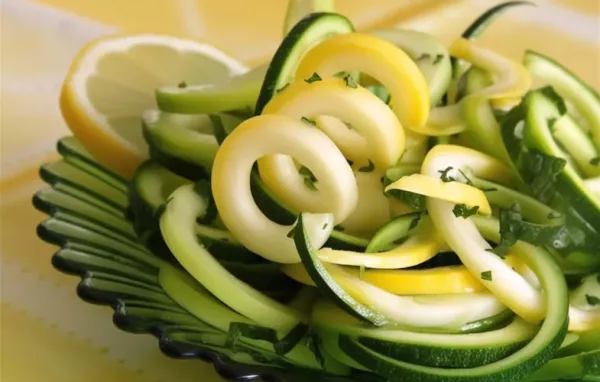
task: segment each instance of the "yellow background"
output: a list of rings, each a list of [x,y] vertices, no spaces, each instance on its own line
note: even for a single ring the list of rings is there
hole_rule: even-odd
[[[57,93],[70,61],[81,45],[93,37],[118,31],[167,33],[192,37],[208,41],[250,65],[262,63],[270,57],[280,39],[286,0],[2,0],[0,55],[1,80],[0,111],[0,253],[1,257],[0,380],[6,382],[130,381],[135,382],[186,381],[219,382],[210,366],[198,361],[174,361],[158,352],[156,341],[149,336],[122,333],[112,326],[110,309],[89,305],[78,300],[75,294],[76,278],[64,276],[51,268],[50,257],[55,249],[35,238],[35,226],[45,217],[30,206],[31,194],[44,185],[37,178],[36,168],[42,163],[52,159],[56,139],[68,133],[58,113]],[[596,88],[600,90],[600,0],[539,0],[537,8],[522,8],[510,11],[489,29],[482,40],[489,46],[516,59],[520,58],[525,49],[531,48],[554,57],[578,73]],[[457,37],[470,21],[485,9],[500,1],[493,0],[337,0],[338,10],[351,18],[359,29],[399,26],[431,31],[447,43]]]

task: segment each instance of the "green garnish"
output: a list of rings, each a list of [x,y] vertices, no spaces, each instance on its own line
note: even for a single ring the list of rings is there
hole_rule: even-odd
[[[186,82],[187,81],[182,81],[178,84],[178,88],[186,88],[188,86]]]
[[[334,229],[338,231],[343,232],[345,230],[344,226],[340,224],[341,225],[338,225],[334,226]]]
[[[492,281],[492,271],[483,271],[485,272],[481,272],[481,279],[488,281]]]
[[[443,170],[438,170],[438,174],[439,172],[441,174],[440,179],[444,182],[451,182],[456,180],[452,177],[448,176],[448,172],[449,172],[454,169],[452,168],[454,167],[450,166]]]
[[[324,223],[322,227],[323,230],[326,230],[329,224],[330,223]]]
[[[303,116],[301,119],[301,121],[312,125],[315,126],[316,126],[316,122],[315,121]]]
[[[587,304],[591,306],[595,306],[600,304],[600,298],[599,298],[595,296],[586,294],[585,296]]]
[[[375,167],[373,162],[369,159],[368,164],[369,165],[361,167],[357,170],[360,172],[363,172],[368,173],[373,171]]]
[[[423,54],[416,59],[416,61],[420,61],[424,60],[429,59],[431,58],[431,54],[427,53],[425,53]]]
[[[299,173],[303,176],[304,180],[304,183],[306,187],[313,191],[317,191],[318,190],[315,184],[318,180],[317,179],[311,171],[307,167],[303,166],[299,168]]]
[[[419,194],[408,191],[400,190],[396,190],[392,189],[384,193],[387,197],[392,197],[401,201],[411,208],[417,212],[421,212],[426,211],[426,199],[424,195]]]
[[[479,210],[479,206],[475,206],[470,208],[467,205],[463,204],[456,204],[453,209],[453,212],[456,217],[461,217],[465,219],[476,214],[477,214],[478,210]]]
[[[433,60],[433,65],[437,65],[440,61],[441,62],[444,57],[444,54],[437,54],[435,57],[434,62]]]
[[[599,166],[600,164],[600,157],[594,157],[596,158],[592,158],[589,163],[594,166]]]
[[[310,78],[305,79],[305,83],[306,82],[310,84],[317,81],[322,81],[322,79],[315,71]]]
[[[563,249],[568,247],[571,243],[571,237],[563,225],[548,225],[536,224],[524,221],[522,217],[520,205],[516,203],[509,209],[501,209],[499,214],[500,232],[501,239],[497,247],[491,251],[499,256],[503,257],[514,244],[519,240],[527,242],[533,245],[550,247],[556,249]]]
[[[349,87],[355,89],[359,86],[358,85],[355,81],[353,77],[349,74],[344,77],[344,81],[347,87]]]

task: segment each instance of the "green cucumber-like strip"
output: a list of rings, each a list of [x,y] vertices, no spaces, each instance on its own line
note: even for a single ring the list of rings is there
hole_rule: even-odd
[[[564,218],[561,217],[561,214],[530,196],[503,185],[473,176],[468,176],[472,185],[483,190],[490,204],[503,208],[510,208],[514,203],[518,203],[521,208],[522,215],[527,220],[535,223],[542,224],[558,225],[564,222]]]
[[[596,159],[600,156],[599,151],[593,144],[589,135],[576,123],[572,117],[567,114],[557,120],[553,125],[551,131],[552,135],[558,144],[569,154],[577,168],[581,171],[584,177],[594,177],[600,175],[600,165],[595,163]]]
[[[373,253],[380,252],[394,248],[398,245],[397,241],[404,239],[408,236],[411,229],[415,229],[420,222],[421,214],[417,212],[402,215],[395,217],[379,229],[374,235],[370,241],[365,251],[367,253]]]
[[[160,219],[160,226],[163,237],[169,248],[182,266],[197,280],[216,297],[230,307],[262,326],[271,327],[279,331],[289,331],[299,323],[306,320],[302,315],[271,299],[242,282],[226,270],[197,240],[195,232],[196,219],[205,215],[208,203],[195,191],[193,186],[187,185],[178,188],[171,196]],[[222,288],[223,284],[228,284],[228,288]]]
[[[525,380],[529,382],[538,381],[553,381],[566,380],[595,381],[600,374],[600,348],[595,350],[565,357],[555,358],[544,365]],[[590,379],[585,378],[590,376]]]
[[[99,179],[123,192],[127,193],[127,185],[125,179],[102,165],[92,157],[90,153],[72,136],[60,138],[57,144],[57,152],[63,157],[65,161]]]
[[[186,114],[204,114],[237,111],[247,115],[250,114],[258,96],[262,82],[265,76],[266,66],[259,66],[248,70],[239,63],[237,68],[231,71],[231,77],[224,81],[214,84],[191,85],[181,86],[167,86],[156,89],[155,94],[158,107],[164,112]]]
[[[496,315],[483,319],[467,323],[463,327],[455,329],[433,328],[421,328],[398,325],[388,325],[381,327],[370,327],[338,307],[332,303],[328,301],[319,300],[312,309],[312,324],[317,327],[335,331],[341,333],[351,335],[358,335],[366,337],[383,338],[377,333],[391,333],[392,337],[394,332],[445,335],[452,335],[481,333],[502,328],[511,322],[515,316],[510,310],[506,310]]]
[[[432,381],[438,382],[479,381],[516,381],[528,375],[550,360],[559,348],[567,333],[568,317],[568,290],[560,269],[553,260],[550,254],[542,249],[522,243],[518,243],[528,249],[522,252],[523,260],[528,264],[538,277],[544,292],[547,310],[547,314],[537,335],[525,346],[511,355],[503,359],[487,365],[471,368],[444,369],[417,365],[383,356],[363,345],[356,340],[348,336],[340,336],[340,348],[359,363],[376,373],[394,382],[399,381],[421,382]],[[474,217],[478,228],[487,237],[494,237],[498,239],[498,223],[493,219]]]
[[[523,142],[529,150],[537,150],[550,156],[565,157],[564,153],[553,139],[551,132],[551,123],[558,120],[562,116],[561,111],[555,102],[547,96],[543,89],[528,94],[525,99],[525,104],[527,109],[525,123]],[[567,198],[571,206],[575,210],[598,231],[600,231],[600,200],[591,194],[587,189],[581,178],[573,167],[568,163],[558,176],[556,185],[557,191]]]
[[[283,30],[284,38],[295,25],[308,15],[317,12],[335,12],[335,7],[334,0],[290,0],[287,7]]]
[[[119,209],[125,209],[128,205],[127,195],[120,190],[108,184],[102,180],[86,172],[63,160],[46,164],[40,167],[40,177],[48,184],[53,185],[57,183],[61,183],[76,187],[96,198],[101,199]]]
[[[489,9],[478,17],[462,34],[462,37],[466,39],[473,40],[477,39],[489,26],[507,10],[513,7],[524,5],[536,5],[529,1],[511,1],[499,4]],[[464,61],[452,58],[451,62],[453,71],[453,78],[456,80],[463,74],[465,65]]]
[[[332,35],[353,32],[354,28],[351,22],[345,17],[336,13],[316,12],[305,17],[292,28],[283,40],[272,59],[265,76],[264,81],[257,100],[254,115],[260,115],[264,108],[275,94],[293,80],[298,65],[305,53],[315,45]]]
[[[150,147],[159,152],[164,156],[173,157],[195,166],[210,170],[219,145],[212,131],[212,119],[207,115],[181,115],[162,112],[153,109],[145,110],[142,116],[142,125],[144,136]],[[225,124],[237,125],[242,121],[238,118],[227,115],[221,115],[221,120],[225,119]]]
[[[402,29],[385,29],[369,32],[371,34],[384,39],[405,51],[417,65],[425,78],[429,88],[430,97],[432,105],[437,105],[447,91],[452,77],[452,68],[449,53],[447,49],[442,42],[430,34],[418,31]]]
[[[554,88],[567,100],[572,103],[584,119],[591,134],[593,142],[597,150],[600,150],[600,94],[594,89],[579,78],[572,72],[551,58],[539,53],[532,51],[526,51],[524,59],[524,64],[534,77],[544,81]]]

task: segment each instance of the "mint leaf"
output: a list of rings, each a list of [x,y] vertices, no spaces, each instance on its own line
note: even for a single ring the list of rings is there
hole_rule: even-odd
[[[409,226],[409,231],[417,227],[419,223],[421,218],[421,214],[417,214],[417,215],[411,222]]]
[[[182,81],[178,84],[178,88],[184,89],[182,88],[187,88],[188,85],[187,85],[186,81]]]
[[[550,203],[557,191],[556,186],[557,177],[563,170],[567,163],[565,159],[551,156],[536,150],[532,150],[523,154],[521,162],[523,166],[522,174],[526,183],[529,184],[533,194],[539,201],[546,204]]]
[[[368,164],[369,165],[361,167],[357,170],[360,172],[363,172],[368,173],[373,171],[375,167],[373,162],[369,159]]]
[[[464,204],[456,204],[453,209],[453,212],[456,217],[461,217],[465,219],[476,214],[477,214],[478,210],[479,210],[479,206],[475,206],[470,208]]]
[[[482,272],[481,273],[481,279],[488,281],[492,281],[492,271],[488,271],[490,270]]]
[[[600,164],[600,157],[594,157],[596,158],[592,158],[589,163],[594,166],[599,166]]]
[[[506,254],[511,247],[519,240],[538,246],[543,246],[553,248],[558,250],[567,248],[571,243],[571,239],[569,233],[563,225],[545,225],[532,223],[523,221],[520,205],[516,203],[509,209],[501,209],[499,215],[501,240],[498,245],[492,252],[502,257]]]
[[[314,82],[321,81],[322,81],[322,79],[315,71],[310,78],[305,79],[305,83],[306,82],[310,84]]]
[[[334,226],[334,229],[338,231],[343,232],[345,230],[344,226],[342,226],[341,224],[339,225]]]
[[[437,65],[440,61],[441,62],[444,57],[444,54],[438,54],[435,57],[434,61],[433,59],[433,65]]]

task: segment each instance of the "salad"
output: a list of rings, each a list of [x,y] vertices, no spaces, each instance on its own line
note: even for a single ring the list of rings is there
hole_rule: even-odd
[[[155,35],[113,36],[92,42],[76,57],[61,94],[61,111],[74,136],[62,139],[58,147],[65,160],[42,168],[42,175],[60,185],[37,195],[35,199],[67,211],[69,219],[111,239],[103,244],[122,255],[123,268],[135,260],[154,270],[162,291],[204,325],[198,340],[208,349],[226,348],[252,355],[253,362],[360,381],[535,381],[600,377],[600,95],[568,69],[542,53],[527,50],[522,62],[512,61],[475,41],[502,12],[533,4],[514,0],[487,10],[447,48],[434,36],[419,31],[392,29],[361,33],[327,1],[290,1],[285,23],[285,36],[270,62],[249,70],[213,47],[194,41]],[[119,234],[134,236],[145,248],[124,245]],[[152,278],[151,271],[136,270],[136,278]],[[202,66],[194,65],[199,56],[212,58]],[[93,216],[90,221],[78,219],[77,214]],[[147,249],[158,257],[142,257]]]

